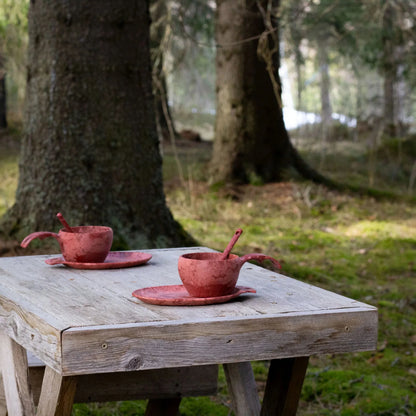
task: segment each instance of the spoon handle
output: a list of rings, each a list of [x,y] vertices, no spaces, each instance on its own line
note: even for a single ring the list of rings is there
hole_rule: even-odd
[[[72,233],[73,231],[72,229],[68,224],[61,213],[59,213],[58,212],[57,217],[59,220],[63,225],[66,230],[67,231]]]
[[[223,260],[227,259],[232,249],[242,233],[243,232],[242,229],[237,229],[234,235],[228,244],[221,257],[221,260]]]

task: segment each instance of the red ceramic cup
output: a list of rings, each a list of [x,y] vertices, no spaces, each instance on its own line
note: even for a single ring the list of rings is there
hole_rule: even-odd
[[[178,268],[179,275],[185,288],[190,295],[194,297],[213,297],[224,296],[230,294],[234,291],[239,276],[240,270],[244,263],[250,260],[261,261],[270,260],[275,268],[280,268],[279,262],[273,258],[259,253],[251,253],[240,257],[230,253],[227,259],[221,259],[224,253],[206,252],[187,253],[179,257]]]
[[[178,272],[185,288],[191,296],[198,297],[215,297],[227,295],[233,292],[238,278],[240,269],[242,265],[238,256],[230,254],[228,259],[224,260],[220,260],[221,253],[214,253],[204,252],[202,253],[191,253],[180,256],[178,263]]]
[[[42,239],[49,237],[53,237],[58,241],[63,257],[67,262],[88,263],[100,263],[104,261],[110,251],[113,239],[113,232],[110,227],[102,226],[80,226],[76,227],[71,227],[72,233],[62,228],[58,234],[51,232],[42,231],[33,233],[29,235],[22,241],[21,246],[26,248],[32,240],[37,238]]]

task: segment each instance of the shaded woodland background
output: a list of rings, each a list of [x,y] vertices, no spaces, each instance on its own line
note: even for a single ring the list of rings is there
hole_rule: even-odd
[[[279,182],[266,183],[259,175],[252,175],[246,184],[211,182],[208,174],[215,134],[216,106],[216,72],[215,1],[151,1],[152,25],[151,29],[152,63],[161,154],[163,158],[163,181],[167,204],[180,225],[200,243],[222,251],[236,227],[244,228],[236,252],[260,251],[282,260],[283,273],[378,307],[380,316],[379,345],[375,352],[327,357],[312,357],[304,387],[299,411],[300,415],[408,416],[416,414],[416,303],[415,266],[416,232],[415,182],[416,178],[415,85],[415,30],[416,2],[412,0],[283,0],[279,8],[280,68],[284,120],[293,144],[307,163],[322,175],[346,187],[327,187],[306,180],[291,168]],[[25,93],[28,1],[1,0],[0,5],[0,56],[1,72],[0,95],[6,96],[6,111],[0,118],[0,216],[13,205],[18,176],[19,147],[22,139],[22,118]],[[183,415],[230,415],[225,383],[222,378],[218,397],[185,400],[180,409]],[[73,411],[77,415],[144,414],[143,402],[80,406]],[[31,251],[20,251],[17,242],[1,241],[1,255],[53,252],[56,248],[40,244]],[[264,385],[267,363],[260,362],[254,366],[260,392]]]
[[[324,140],[340,140],[348,138],[355,142],[364,142],[369,149],[379,144],[383,137],[401,137],[414,131],[414,93],[416,78],[414,64],[415,44],[414,21],[415,1],[383,0],[358,1],[306,0],[283,0],[278,11],[281,41],[281,62],[280,75],[283,85],[283,102],[287,129],[313,122],[323,130],[304,135],[316,140],[318,135]],[[188,125],[181,123],[181,114],[199,114],[208,123],[199,127],[202,139],[213,140],[211,116],[215,114],[215,61],[216,45],[214,37],[215,15],[215,3],[208,1],[151,1],[152,19],[152,52],[155,76],[160,70],[166,79],[166,92],[171,110],[176,114],[174,121],[180,128]],[[2,0],[0,14],[1,56],[0,60],[2,87],[7,96],[7,114],[2,114],[3,127],[6,118],[12,122],[21,120],[25,92],[28,2],[24,0]],[[155,94],[159,95],[160,87],[155,82]]]

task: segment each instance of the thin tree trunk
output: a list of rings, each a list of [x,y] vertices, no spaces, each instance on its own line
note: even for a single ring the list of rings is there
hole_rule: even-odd
[[[7,128],[7,120],[6,113],[7,115],[6,96],[6,71],[4,67],[4,60],[3,56],[0,55],[0,128],[4,129]]]
[[[329,64],[329,60],[327,47],[325,39],[320,39],[317,49],[318,61],[319,68],[320,74],[320,87],[321,109],[321,119],[324,130],[326,140],[327,138],[328,129],[331,123],[332,117],[332,109],[330,97],[330,85]]]
[[[330,97],[330,87],[329,64],[329,59],[328,55],[327,42],[325,38],[321,37],[318,42],[317,49],[317,54],[320,77],[320,88],[321,110],[321,150],[319,168],[323,169],[327,148],[327,144],[329,140],[332,117],[332,109]]]
[[[8,126],[6,113],[7,115],[6,96],[6,88],[5,75],[3,75],[0,79],[0,128],[4,129]]]
[[[164,64],[166,34],[169,16],[167,0],[151,0],[150,4],[151,18],[152,18],[150,43],[151,47],[153,86],[155,101],[156,121],[161,140],[169,140],[171,134],[177,135],[175,125],[168,103],[168,94]]]
[[[394,18],[394,10],[390,4],[386,4],[383,20],[383,55],[384,63],[383,67],[384,83],[384,109],[383,113],[384,123],[384,130],[387,135],[392,136],[396,135],[396,117],[395,98],[396,66],[394,55],[393,30]]]

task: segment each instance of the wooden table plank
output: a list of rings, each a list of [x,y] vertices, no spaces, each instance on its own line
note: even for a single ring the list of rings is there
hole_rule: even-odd
[[[249,318],[183,321],[125,325],[116,327],[104,326],[69,329],[63,332],[63,353],[62,372],[67,375],[88,373],[93,370],[97,372],[122,371],[220,363],[227,363],[330,353],[372,350],[376,347],[377,331],[377,312],[357,308],[357,310],[307,313],[307,315],[295,314]]]

